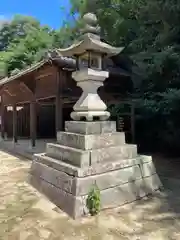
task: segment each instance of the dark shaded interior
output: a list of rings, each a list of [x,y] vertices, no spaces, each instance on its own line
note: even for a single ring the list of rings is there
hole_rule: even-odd
[[[55,104],[51,103],[52,104],[41,105],[39,106],[37,120],[37,137],[40,138],[54,138],[56,137],[56,133],[55,116]]]

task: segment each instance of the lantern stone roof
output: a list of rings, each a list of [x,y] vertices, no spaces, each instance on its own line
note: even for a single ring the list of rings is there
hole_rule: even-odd
[[[95,14],[91,13],[86,13],[83,17],[84,25],[86,26],[82,30],[83,35],[82,36],[82,40],[77,43],[74,44],[67,48],[63,49],[58,49],[59,53],[63,55],[64,56],[68,57],[80,55],[86,52],[87,51],[92,51],[98,53],[104,54],[108,57],[110,57],[119,54],[125,48],[121,47],[117,48],[110,45],[106,43],[101,41],[100,36],[100,28],[97,24],[97,19]]]
[[[119,54],[124,49],[123,47],[117,48],[110,45],[97,39],[93,38],[91,34],[86,34],[83,40],[76,44],[71,45],[69,48],[62,49],[58,49],[59,53],[60,53],[64,56],[69,57],[83,54],[85,51],[92,50],[95,52],[105,54],[109,57]]]

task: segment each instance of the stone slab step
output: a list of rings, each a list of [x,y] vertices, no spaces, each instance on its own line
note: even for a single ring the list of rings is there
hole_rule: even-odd
[[[75,166],[79,167],[83,168],[81,167],[89,166],[90,164],[90,152],[88,151],[84,151],[82,150],[69,147],[58,144],[48,143],[46,146],[46,155],[48,156],[64,162],[69,163]]]
[[[126,168],[136,165],[141,165],[149,163],[150,165],[153,161],[149,158],[146,158],[145,163],[142,159],[142,156],[139,155],[139,156],[133,159],[128,159],[120,160],[112,162],[105,162],[97,164],[92,166],[88,166],[81,168],[77,167],[65,162],[55,159],[44,154],[35,154],[34,157],[34,161],[44,164],[52,168],[66,173],[69,175],[81,178],[89,176],[93,176],[98,174],[102,174],[110,171],[114,171],[119,169]],[[146,169],[146,176],[149,175],[153,174],[151,171],[148,175]],[[143,158],[145,157],[144,155]]]
[[[137,146],[135,145],[125,144],[117,146],[110,147],[98,149],[96,150],[82,150],[74,148],[61,145],[60,144],[48,143],[46,147],[46,155],[71,164],[82,168],[83,167],[90,166],[101,162],[109,162],[116,161],[122,159],[129,159],[137,157]]]
[[[125,136],[124,132],[105,133],[101,134],[86,135],[68,132],[58,132],[57,135],[57,141],[59,144],[67,146],[84,150],[90,150],[108,147],[114,146],[118,146],[124,144],[125,144]]]
[[[107,162],[111,162],[119,160],[136,158],[137,156],[137,147],[138,146],[129,144],[125,144],[123,145],[115,146],[111,147],[103,148],[95,150],[92,150],[90,156],[90,165],[93,165],[99,163]]]
[[[79,177],[71,172],[77,170],[72,168],[71,167],[71,171],[67,172],[63,171],[63,169],[57,169],[53,167],[53,165],[49,166],[41,161],[33,161],[31,168],[31,174],[36,176],[42,179],[67,192],[77,196],[80,196],[88,194],[89,190],[95,182],[97,184],[100,190],[104,190],[119,185],[124,184],[128,182],[132,182],[138,179],[151,176],[156,174],[155,168],[152,161],[147,163],[137,164],[123,168],[110,170],[106,172],[98,173],[95,175],[90,176]]]
[[[30,172],[33,175],[44,180],[61,189],[76,196],[81,196],[86,195],[90,192],[89,191],[96,181],[97,186],[100,190],[104,190],[113,187],[130,182],[132,182],[138,179],[142,178],[142,174],[139,165],[137,165],[103,173],[91,176],[88,176],[81,178],[70,175],[62,171],[57,170],[44,164],[37,161],[33,161]]]
[[[116,122],[114,121],[96,121],[92,122],[74,121],[66,121],[65,124],[65,131],[68,132],[83,134],[94,134],[111,133],[116,132]]]
[[[162,185],[156,173],[152,176],[134,181],[135,182],[129,182],[125,184],[104,190],[100,191],[101,201],[101,209],[112,208],[120,206],[129,203],[146,196],[146,195],[151,194],[155,191],[159,189]],[[58,188],[51,184],[33,175],[29,175],[29,182],[38,190],[51,200],[51,201],[68,214],[74,219],[88,214],[88,210],[86,206],[86,202],[87,196],[74,196],[59,188]]]
[[[61,161],[58,160],[54,158],[50,157],[43,153],[41,154],[34,154],[34,158],[33,162],[36,161],[36,162],[44,164],[50,167],[59,171],[61,171],[68,174],[68,175],[75,176],[79,176],[79,172],[81,168],[79,168],[71,164]]]

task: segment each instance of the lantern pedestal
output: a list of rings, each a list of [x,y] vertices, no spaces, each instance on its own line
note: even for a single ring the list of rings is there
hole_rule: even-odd
[[[42,193],[46,195],[50,200],[73,218],[77,218],[88,214],[88,209],[86,205],[86,200],[93,185],[96,183],[100,191],[101,209],[112,208],[132,202],[153,192],[161,187],[161,184],[150,156],[142,156],[137,154],[137,145],[125,144],[125,134],[122,132],[116,132],[116,126],[115,122],[108,121],[90,122],[70,121],[65,123],[65,132],[57,132],[57,144],[51,143],[47,144],[46,153],[42,154],[36,154],[31,167],[30,183]]]
[[[74,112],[71,113],[71,118],[76,121],[80,120],[84,118],[88,121],[93,121],[93,117],[94,118],[105,121],[106,120],[110,117],[110,112],[106,111],[107,107],[106,105],[101,99],[97,93],[98,88],[102,86],[105,79],[109,77],[109,73],[105,71],[100,71],[88,68],[89,69],[83,69],[79,71],[73,72],[72,76],[75,80],[77,82],[77,86],[82,87],[80,88],[84,91],[83,92],[80,98],[74,106],[74,108],[73,106]]]

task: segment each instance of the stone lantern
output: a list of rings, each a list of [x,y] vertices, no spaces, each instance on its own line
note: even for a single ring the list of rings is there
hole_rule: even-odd
[[[109,74],[103,67],[103,61],[104,57],[109,57],[122,51],[122,48],[115,48],[101,41],[99,35],[100,29],[97,25],[97,20],[95,15],[91,13],[87,13],[83,18],[85,23],[82,39],[79,43],[73,45],[66,49],[60,49],[61,54],[65,56],[75,56],[77,61],[77,68],[72,76],[83,91],[82,95],[75,105],[71,116],[74,121],[65,121],[65,131],[57,132],[57,142],[47,144],[45,153],[35,155],[32,164],[30,172],[29,181],[34,187],[47,196],[50,200],[73,218],[77,218],[85,215],[91,212],[91,206],[86,203],[92,188],[96,184],[99,189],[101,209],[112,208],[132,202],[157,190],[162,186],[150,156],[144,156],[137,154],[137,145],[126,144],[124,132],[117,132],[116,127],[116,122],[107,120],[110,115],[105,104],[100,98],[97,93],[97,89],[103,85],[103,81],[107,78]],[[98,118],[101,121],[93,121]],[[87,121],[79,121],[84,119]]]
[[[105,103],[101,99],[97,93],[98,88],[103,85],[104,80],[109,77],[109,72],[105,71],[103,62],[105,57],[108,57],[119,54],[124,48],[116,48],[108,44],[101,41],[99,33],[100,33],[100,28],[97,24],[97,19],[95,14],[91,13],[86,13],[83,17],[84,25],[86,26],[82,30],[82,40],[66,49],[59,49],[59,51],[63,56],[70,57],[74,56],[76,59],[77,65],[76,63],[77,68],[75,72],[73,72],[72,76],[75,80],[77,82],[77,86],[81,87],[83,91],[82,95],[73,108],[74,110],[71,114],[71,118],[74,120],[82,120],[93,121],[93,119],[97,119],[105,121],[110,117],[110,113],[107,111],[107,107]]]

